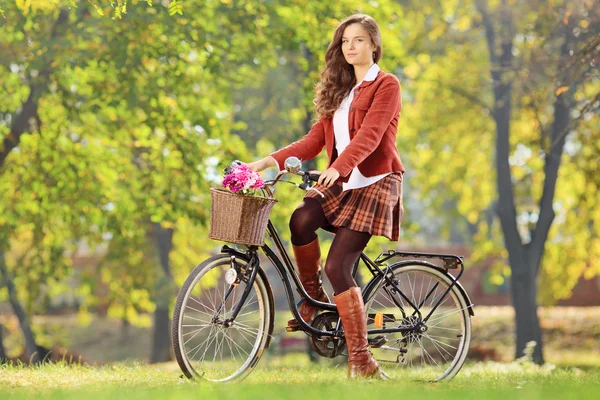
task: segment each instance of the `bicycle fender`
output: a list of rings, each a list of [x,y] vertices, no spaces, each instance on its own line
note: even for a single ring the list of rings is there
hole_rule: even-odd
[[[275,312],[275,306],[274,297],[271,285],[267,278],[267,276],[259,263],[258,268],[259,268],[257,273],[261,276],[266,288],[269,301],[271,320],[269,326],[268,336],[267,341],[265,345],[265,349],[269,348],[273,337],[272,333],[274,328]],[[225,254],[229,254],[243,259],[248,262],[250,261],[249,257],[244,253],[236,249],[230,247],[225,244],[221,249],[221,253]]]
[[[419,265],[424,266],[435,269],[441,273],[448,274],[446,270],[426,261],[414,260],[405,260],[392,264],[390,267],[394,270],[412,265]],[[455,285],[458,289],[465,302],[467,305],[470,315],[474,317],[474,306],[469,297],[466,291],[460,282],[456,281]],[[383,276],[379,276],[370,280],[367,284],[363,290],[363,298],[367,298],[371,291],[378,287],[381,280],[384,279]]]

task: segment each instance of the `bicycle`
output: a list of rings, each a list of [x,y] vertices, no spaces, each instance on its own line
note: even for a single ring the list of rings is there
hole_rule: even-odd
[[[335,304],[319,302],[308,296],[301,284],[295,269],[273,224],[268,220],[267,232],[279,254],[266,244],[259,246],[245,246],[245,251],[223,244],[220,254],[210,257],[198,265],[190,274],[179,292],[173,317],[172,340],[177,361],[185,376],[191,379],[200,378],[216,382],[240,381],[251,372],[271,343],[275,311],[272,290],[257,253],[260,248],[278,272],[284,286],[290,310],[300,325],[299,329],[308,335],[312,346],[319,355],[330,358],[345,354],[344,334]],[[367,315],[369,345],[374,356],[387,372],[393,366],[417,369],[421,378],[432,381],[451,379],[458,373],[465,361],[471,338],[471,319],[473,307],[468,295],[458,281],[464,270],[463,257],[449,254],[388,251],[379,254],[373,261],[363,252],[353,267],[355,277],[361,260],[373,276],[362,290]],[[265,182],[263,194],[272,198],[272,188],[279,182],[291,183],[305,190],[318,190],[312,187],[320,175],[302,171],[300,160],[291,156],[285,163],[285,170],[279,172],[275,179]],[[298,308],[303,301],[307,301],[321,310],[309,325],[300,318]],[[302,176],[302,185],[281,179],[286,173]],[[298,303],[293,299],[292,282],[301,298]],[[424,259],[436,259],[441,266]],[[450,270],[457,270],[457,276],[451,275]],[[387,261],[405,257],[392,263]]]

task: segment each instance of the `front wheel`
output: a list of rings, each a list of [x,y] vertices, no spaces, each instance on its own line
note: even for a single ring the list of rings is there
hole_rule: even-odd
[[[268,341],[272,319],[270,299],[267,284],[263,279],[261,274],[257,274],[249,294],[238,315],[231,325],[222,322],[231,316],[247,285],[248,276],[245,272],[249,262],[241,257],[235,257],[235,263],[232,267],[231,255],[223,254],[209,258],[196,267],[191,273],[180,290],[175,307],[172,332],[175,356],[180,367],[188,378],[202,378],[210,381],[221,382],[240,380],[246,377],[259,360]],[[232,285],[226,282],[225,275],[233,266],[242,278]]]
[[[390,277],[405,297],[400,294],[393,285],[381,278],[365,294],[369,330],[378,329],[374,326],[377,314],[382,313],[383,328],[409,327],[421,324],[423,330],[416,330],[386,334],[384,344],[371,350],[384,370],[406,369],[418,379],[433,381],[450,379],[458,373],[465,361],[471,339],[471,321],[468,304],[457,286],[453,286],[447,294],[443,297],[452,282],[447,274],[431,266],[400,263],[391,267],[394,275]],[[442,299],[438,307],[429,315],[433,308],[441,298]],[[420,321],[416,308],[420,311],[423,321]],[[411,306],[408,300],[416,307]]]

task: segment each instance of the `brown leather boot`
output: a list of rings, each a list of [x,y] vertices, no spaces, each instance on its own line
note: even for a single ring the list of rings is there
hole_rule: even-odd
[[[367,335],[367,319],[360,287],[353,287],[338,295],[334,295],[334,299],[343,326],[348,353],[348,378],[366,377],[384,379],[389,379],[389,376],[383,372],[369,350]]]
[[[312,242],[302,246],[298,246],[292,245],[298,270],[300,280],[304,288],[309,296],[316,300],[329,303],[330,299],[324,291],[322,287],[321,274],[321,252],[318,237]],[[304,301],[299,308],[300,315],[305,322],[311,323],[317,312],[317,308]],[[299,323],[295,318],[288,321],[288,327],[295,328],[299,328]]]

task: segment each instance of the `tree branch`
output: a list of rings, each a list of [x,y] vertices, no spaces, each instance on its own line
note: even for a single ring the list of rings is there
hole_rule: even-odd
[[[482,100],[476,96],[468,92],[461,87],[452,85],[446,85],[446,87],[455,93],[461,96],[475,104],[481,107],[492,115],[495,113],[491,106],[487,104]],[[442,82],[437,82],[440,84]]]
[[[32,118],[37,118],[38,101],[47,86],[52,71],[50,67],[51,62],[44,62],[45,67],[40,71],[37,83],[32,83],[29,85],[30,89],[29,96],[21,108],[21,112],[15,117],[11,126],[11,132],[3,139],[3,146],[0,152],[0,171],[3,167],[6,159],[12,150],[19,145],[21,136],[30,129],[29,123]],[[61,9],[58,17],[52,28],[49,36],[51,41],[59,35],[58,28],[68,23],[69,11],[66,9]],[[49,54],[50,50],[45,53],[45,59],[51,59],[53,54]]]
[[[501,7],[501,23],[509,30],[503,33],[500,57],[496,57],[495,50],[496,40],[493,23],[489,14],[487,0],[476,0],[476,5],[481,15],[485,28],[490,58],[490,72],[493,80],[494,106],[493,114],[496,124],[496,155],[497,187],[498,194],[497,211],[501,223],[505,244],[508,251],[513,276],[525,278],[528,272],[524,259],[523,247],[516,220],[516,211],[509,158],[510,150],[510,135],[512,80],[507,78],[506,74],[513,68],[512,41],[512,14],[505,1]]]
[[[495,52],[495,33],[492,20],[489,14],[489,12],[487,0],[475,0],[475,4],[477,9],[482,17],[482,21],[484,25],[488,47],[490,55],[490,60],[492,65],[497,64],[497,58]]]
[[[554,118],[551,131],[552,145],[548,155],[545,159],[544,171],[545,175],[542,197],[539,202],[539,218],[532,235],[532,239],[529,245],[529,257],[537,273],[543,253],[549,230],[553,222],[555,215],[553,208],[553,203],[560,164],[569,124],[570,113],[572,105],[573,90],[569,90],[558,95],[555,100],[554,105]],[[563,25],[561,29],[564,36],[564,40],[561,46],[560,53],[566,63],[573,39],[571,23],[568,25]],[[564,79],[569,70],[562,68],[561,62],[558,67]]]

